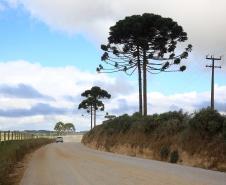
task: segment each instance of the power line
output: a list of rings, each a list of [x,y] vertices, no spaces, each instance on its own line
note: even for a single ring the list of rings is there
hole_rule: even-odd
[[[212,65],[206,65],[206,67],[208,67],[212,69],[211,82],[211,109],[214,110],[214,80],[215,72],[215,68],[221,68],[221,66],[215,66],[215,61],[220,61],[221,59],[221,57],[217,58],[215,58],[212,54],[209,58],[208,54],[206,57],[207,60],[211,60],[212,61]]]

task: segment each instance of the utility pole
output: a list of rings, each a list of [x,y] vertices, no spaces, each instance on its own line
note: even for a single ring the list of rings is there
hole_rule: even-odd
[[[221,68],[221,66],[215,66],[215,61],[221,60],[221,57],[217,58],[213,57],[215,56],[208,57],[210,56],[206,56],[207,61],[208,60],[211,60],[212,61],[212,65],[206,65],[206,67],[212,68],[212,72],[211,83],[211,109],[214,110],[214,76],[215,68]]]

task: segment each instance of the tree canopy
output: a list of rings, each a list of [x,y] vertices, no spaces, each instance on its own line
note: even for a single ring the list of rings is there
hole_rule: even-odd
[[[105,107],[104,108],[104,103],[100,100],[105,98],[110,99],[111,97],[111,95],[105,90],[104,90],[97,86],[95,86],[88,90],[85,91],[80,95],[86,98],[78,105],[78,109],[86,109],[89,114],[90,112],[91,118],[91,130],[92,128],[92,119],[94,116],[94,126],[96,126],[96,112],[97,110],[104,111]]]
[[[67,133],[67,134],[70,133],[74,133],[76,131],[75,127],[73,123],[69,123],[57,122],[54,128],[55,131],[57,131],[57,134],[60,135]]]
[[[110,31],[107,44],[101,46],[101,48],[104,52],[100,59],[110,66],[109,68],[105,68],[101,63],[97,68],[98,72],[110,73],[114,72],[123,71],[130,76],[136,71],[138,71],[139,93],[139,107],[140,113],[147,114],[147,73],[156,74],[163,72],[169,72],[186,71],[186,66],[181,64],[182,60],[188,57],[188,53],[192,50],[192,45],[189,44],[180,54],[176,53],[176,48],[179,47],[179,43],[185,42],[188,38],[186,33],[181,26],[170,18],[164,18],[159,15],[144,13],[146,14],[129,16],[124,19],[117,22],[114,26],[110,27]],[[143,76],[143,83],[142,80],[142,74]],[[143,92],[143,98],[141,97]]]

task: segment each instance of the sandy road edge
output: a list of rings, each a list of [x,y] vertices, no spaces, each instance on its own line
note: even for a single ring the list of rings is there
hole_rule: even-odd
[[[25,157],[20,161],[15,164],[14,167],[13,171],[9,174],[9,180],[10,184],[15,185],[19,185],[29,164],[29,163],[31,160],[34,154],[34,153],[43,148],[47,146],[47,145],[51,145],[52,144],[48,144],[44,145],[31,151],[25,155]]]
[[[54,143],[49,143],[51,144],[47,144],[35,149],[32,151],[26,154],[24,158],[20,161],[16,163],[14,169],[10,175],[9,173],[10,179],[10,183],[13,185],[20,185],[20,183],[31,160],[34,154],[39,150],[40,150],[45,147]],[[78,135],[70,136],[63,136],[64,138],[64,142],[76,142],[81,143],[81,142],[83,135],[84,134],[76,134]]]

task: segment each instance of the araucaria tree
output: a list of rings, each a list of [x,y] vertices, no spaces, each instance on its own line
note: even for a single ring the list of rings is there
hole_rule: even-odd
[[[190,51],[191,53],[192,45],[187,45],[183,51],[178,54],[176,50],[180,43],[184,42],[188,39],[187,34],[179,24],[170,18],[164,18],[159,15],[146,13],[142,15],[135,15],[127,17],[124,19],[117,22],[114,26],[110,27],[110,31],[107,45],[101,45],[101,48],[104,52],[101,60],[112,67],[106,68],[100,64],[97,68],[97,72],[108,73],[123,71],[127,74],[132,75],[136,70],[138,74],[139,94],[139,112],[143,115],[147,115],[147,73],[156,74],[163,72],[175,72],[180,71],[182,72],[186,70],[186,66],[181,64],[181,60],[187,58]],[[180,51],[182,50],[180,46]]]
[[[104,111],[104,104],[101,100],[106,98],[109,99],[111,98],[111,95],[105,90],[104,90],[97,86],[95,86],[88,90],[85,91],[80,95],[86,98],[79,104],[78,109],[86,109],[89,114],[90,112],[91,118],[91,130],[93,127],[93,119],[94,121],[94,128],[96,125],[96,112],[97,110]]]

